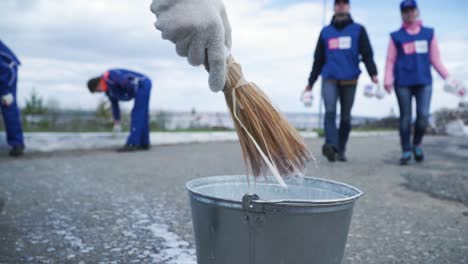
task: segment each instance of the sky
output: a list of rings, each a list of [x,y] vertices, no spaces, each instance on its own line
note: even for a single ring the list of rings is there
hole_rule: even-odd
[[[198,111],[226,112],[226,107],[222,92],[215,94],[208,89],[207,74],[203,68],[190,66],[185,59],[178,56],[172,43],[161,39],[161,33],[154,28],[155,17],[149,10],[151,0],[75,0],[71,1],[51,0],[1,0],[0,10],[7,10],[0,16],[0,37],[18,56],[23,64],[19,71],[18,101],[22,106],[33,89],[43,97],[47,104],[74,109],[95,109],[99,101],[105,100],[105,95],[91,95],[86,88],[87,80],[111,68],[128,68],[145,74],[153,80],[151,110],[189,111],[194,108]],[[325,11],[327,25],[332,17],[333,0],[225,0],[233,31],[233,54],[242,65],[247,79],[256,83],[265,91],[280,110],[287,112],[319,112],[320,81],[314,87],[314,107],[308,110],[298,101],[307,81],[313,60],[313,54],[322,25]],[[468,23],[465,19],[468,2],[464,0],[420,0],[421,18],[424,24],[435,28],[442,55],[442,59],[452,76],[468,84],[468,52]],[[400,0],[351,0],[351,13],[356,22],[363,24],[369,33],[379,71],[383,73],[389,33],[401,27],[399,8]],[[355,115],[378,117],[387,116],[393,110],[398,113],[397,101],[393,94],[380,101],[363,97],[363,87],[371,82],[362,63],[362,72],[353,111]],[[431,111],[446,107],[452,108],[457,106],[459,99],[443,92],[443,80],[434,72],[434,91]],[[133,103],[124,103],[123,109],[131,109]],[[379,73],[379,79],[383,82],[383,75]]]

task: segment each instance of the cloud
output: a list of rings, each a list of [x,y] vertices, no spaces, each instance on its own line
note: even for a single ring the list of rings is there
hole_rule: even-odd
[[[154,29],[155,16],[148,10],[151,1],[113,0],[90,1],[86,0],[63,1],[57,0],[1,0],[0,9],[10,11],[3,14],[0,29],[3,39],[19,56],[23,63],[20,71],[19,94],[21,103],[33,88],[47,98],[55,98],[63,106],[93,109],[102,97],[90,95],[86,90],[85,84],[88,78],[95,76],[110,68],[121,67],[139,71],[151,77],[154,86],[151,101],[152,109],[184,110],[227,111],[222,94],[214,94],[209,91],[207,81],[208,77],[204,69],[189,66],[185,59],[177,56],[173,45],[161,39],[160,33]],[[306,83],[312,64],[312,57],[322,22],[322,1],[235,0],[225,1],[233,29],[233,54],[242,65],[247,78],[262,87],[280,109],[290,112],[301,112],[306,111],[299,102],[300,93]],[[376,58],[382,72],[390,25],[397,25],[397,17],[389,22],[376,18],[377,14],[356,8],[357,19],[370,27],[371,39],[375,40]],[[463,38],[458,34],[441,38],[442,53],[448,67],[453,70],[455,76],[468,76],[464,66],[467,57],[463,51],[466,46],[466,31]],[[378,116],[387,115],[392,107],[397,108],[396,101],[393,96],[381,101],[365,99],[359,89],[354,110],[354,114]],[[455,101],[437,93],[433,107],[451,106]],[[315,89],[316,103],[312,111],[318,112],[319,82]],[[360,81],[361,86],[370,81],[364,73]]]

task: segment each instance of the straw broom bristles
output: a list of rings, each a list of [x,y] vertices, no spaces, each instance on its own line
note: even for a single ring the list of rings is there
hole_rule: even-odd
[[[227,61],[228,67],[227,80],[224,89],[225,98],[233,119],[239,139],[243,154],[244,160],[249,171],[254,176],[267,175],[272,168],[277,170],[281,176],[285,176],[301,174],[304,170],[307,162],[315,159],[307,147],[303,139],[299,133],[273,105],[269,99],[254,83],[246,82],[243,76],[241,66],[230,56]],[[268,159],[267,161],[256,147],[260,148]],[[284,182],[280,181],[283,186],[285,186]],[[256,142],[258,146],[256,146],[252,139]]]

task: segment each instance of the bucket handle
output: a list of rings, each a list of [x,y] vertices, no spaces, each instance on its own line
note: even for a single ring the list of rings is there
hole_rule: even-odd
[[[267,201],[261,200],[257,194],[244,194],[242,201],[242,206],[243,210],[248,212],[255,213],[265,213],[265,207],[277,205],[289,205],[309,207],[319,206],[323,206],[341,204],[345,204],[350,203],[354,201],[352,198],[345,201],[341,200],[333,200],[311,201],[292,201],[288,200],[272,201]]]

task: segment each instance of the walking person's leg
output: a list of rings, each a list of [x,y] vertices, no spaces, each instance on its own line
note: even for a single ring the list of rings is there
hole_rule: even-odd
[[[413,144],[413,151],[415,158],[416,162],[422,162],[424,159],[424,154],[422,148],[422,143],[429,121],[430,110],[430,106],[432,95],[432,85],[430,85],[417,87],[414,91],[414,95],[416,99],[416,105],[417,117],[415,125],[415,130]]]
[[[396,87],[395,91],[397,98],[400,110],[399,125],[400,138],[402,151],[402,157],[400,160],[400,165],[406,165],[411,159],[411,151],[412,149],[410,140],[411,136],[412,109],[412,94],[411,87]]]
[[[336,82],[328,80],[322,80],[322,96],[324,101],[325,109],[325,117],[324,121],[325,135],[325,143],[322,149],[323,155],[325,155],[328,160],[332,162],[336,160],[336,154],[338,147],[338,131],[336,125],[336,107],[338,96],[338,86]]]
[[[339,88],[340,106],[341,104],[340,121],[339,135],[338,142],[339,142],[338,147],[338,157],[337,157],[339,161],[348,161],[345,155],[347,142],[348,142],[350,131],[351,133],[351,112],[354,102],[356,90],[356,85],[344,85]]]

